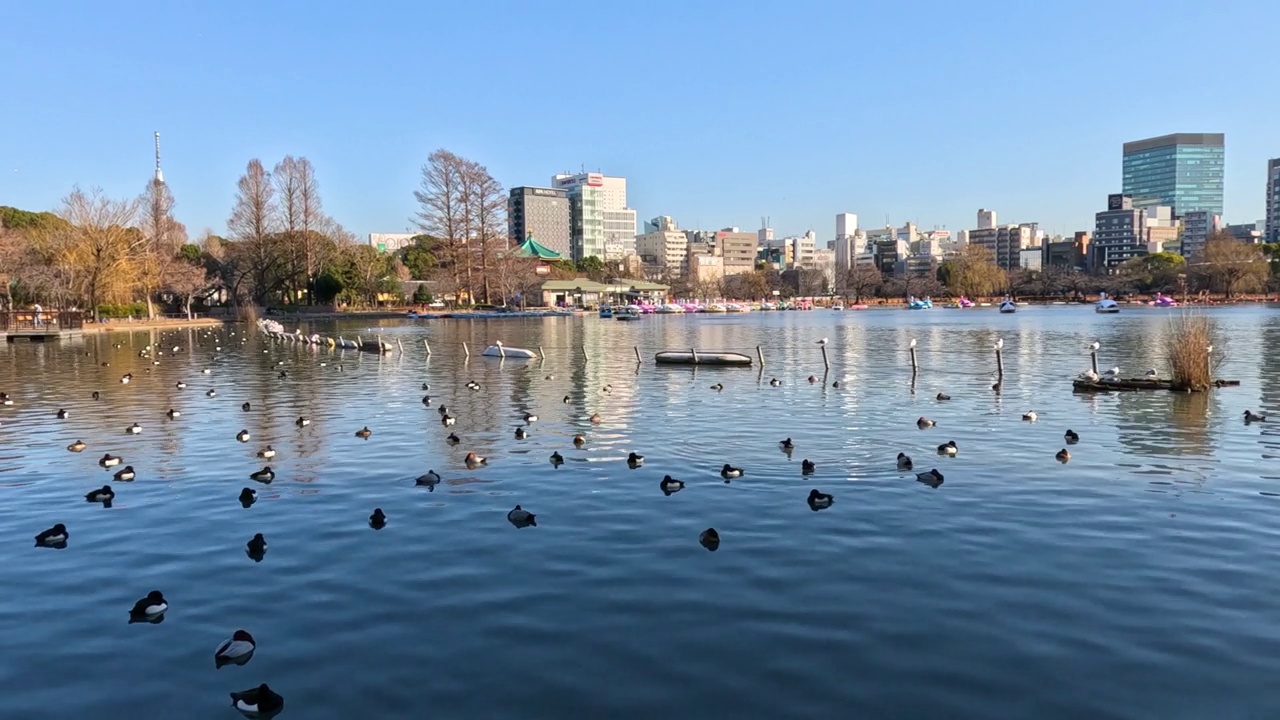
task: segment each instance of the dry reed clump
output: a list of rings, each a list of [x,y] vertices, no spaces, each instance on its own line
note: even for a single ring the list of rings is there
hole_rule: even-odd
[[[1222,348],[1214,348],[1216,325],[1207,317],[1196,315],[1185,315],[1171,320],[1171,331],[1168,337],[1168,360],[1174,389],[1197,391],[1207,390],[1212,384],[1214,368],[1222,356]]]

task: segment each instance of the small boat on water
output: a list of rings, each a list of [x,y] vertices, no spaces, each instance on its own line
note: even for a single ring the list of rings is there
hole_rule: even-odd
[[[843,304],[837,303],[832,305],[830,309],[834,311],[844,311],[844,307]]]
[[[730,303],[726,305],[726,310],[730,313],[750,312],[750,307],[746,305],[737,303]]]
[[[607,305],[602,305],[599,309],[599,317],[606,319],[614,317],[614,312],[611,306]]]
[[[505,346],[502,342],[497,341],[492,345],[488,346],[481,354],[488,357],[512,358],[525,359],[536,359],[538,356],[536,352],[531,350],[522,348]]]
[[[975,303],[963,295],[950,305],[948,307],[955,309],[965,309],[974,307]]]
[[[999,305],[999,312],[1005,314],[1015,313],[1017,310],[1017,304],[1010,298],[1006,297]]]
[[[1116,301],[1108,297],[1104,293],[1099,301],[1095,306],[1095,312],[1102,314],[1113,314],[1120,312],[1120,307]]]
[[[622,321],[632,321],[641,319],[643,316],[641,308],[637,306],[630,305],[615,311],[613,316],[615,320]]]
[[[728,310],[726,305],[719,303],[712,303],[706,306],[705,312],[710,313],[727,313]]]
[[[934,306],[930,298],[917,299],[913,296],[908,298],[908,308],[913,310],[930,309]]]
[[[681,314],[686,312],[684,307],[677,304],[665,304],[656,308],[656,312],[660,314]]]
[[[1163,307],[1167,308],[1172,307],[1178,307],[1179,303],[1171,297],[1160,292],[1157,292],[1154,300],[1150,302],[1150,305],[1157,307]]]
[[[750,366],[753,362],[749,356],[743,354],[730,352],[688,350],[690,351],[665,351],[655,354],[655,363],[662,364],[705,365],[740,366]]]

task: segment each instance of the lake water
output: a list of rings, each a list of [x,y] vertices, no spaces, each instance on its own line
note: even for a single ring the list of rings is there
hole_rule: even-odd
[[[1085,306],[998,313],[993,310],[806,312],[648,318],[632,323],[596,319],[320,323],[315,331],[403,342],[405,354],[384,357],[268,343],[246,327],[92,336],[59,344],[0,346],[0,385],[16,402],[0,410],[0,539],[6,549],[0,619],[9,657],[0,667],[0,717],[191,719],[236,717],[226,693],[266,682],[286,697],[285,718],[1273,718],[1280,715],[1275,673],[1280,663],[1280,427],[1241,422],[1244,409],[1280,412],[1280,316],[1265,308],[1216,309],[1224,376],[1242,385],[1193,396],[1158,392],[1076,396],[1069,379],[1088,367],[1087,342],[1102,341],[1101,365],[1140,375],[1159,360],[1171,312],[1145,309],[1098,317]],[[654,351],[693,347],[754,352],[762,345],[765,369],[655,367]],[[109,510],[82,499],[112,477],[96,461],[109,451],[137,469]],[[253,633],[259,649],[248,665],[215,670],[212,652],[237,627]],[[162,624],[126,624],[133,602],[158,588],[171,604]],[[480,347],[494,340],[546,350],[544,362],[479,358]],[[899,450],[946,475],[936,490],[894,467]],[[71,531],[67,549],[32,548],[32,536],[59,521]],[[250,482],[264,444],[276,447],[274,484]],[[1006,379],[999,395],[992,390],[995,340],[1003,337]],[[537,514],[537,528],[516,529],[505,518],[516,503]],[[137,354],[147,343],[182,347],[153,366]],[[1067,465],[1054,461],[1068,427],[1082,436]],[[835,494],[832,508],[814,513],[805,501],[811,487]],[[461,445],[449,447],[437,406],[455,414]],[[245,542],[261,531],[270,545],[261,563],[246,557]],[[917,337],[921,369],[913,390],[906,348]],[[445,479],[432,493],[412,481],[431,468]],[[527,410],[540,415],[524,441],[512,437]],[[658,488],[664,473],[688,483],[668,498]],[[707,526],[722,536],[716,553],[697,542]],[[726,485],[717,472],[727,462],[747,474]],[[825,375],[816,339],[829,337],[830,373]],[[255,485],[260,501],[245,510],[236,496]],[[463,467],[468,450],[489,458],[487,468]],[[938,458],[935,446],[956,440],[959,457]],[[366,521],[376,506],[390,518],[380,531]],[[647,458],[638,470],[624,462],[632,450]],[[811,478],[800,475],[803,458],[818,465]],[[777,446],[787,436],[797,447],[789,458]],[[77,438],[89,445],[80,455],[64,449]],[[922,414],[939,427],[917,430]]]

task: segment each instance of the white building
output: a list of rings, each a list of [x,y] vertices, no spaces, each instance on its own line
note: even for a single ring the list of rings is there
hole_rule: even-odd
[[[836,234],[834,243],[835,271],[840,274],[851,268],[858,253],[854,248],[855,236],[858,230],[858,219],[856,214],[850,213],[841,213],[836,215]]]
[[[808,268],[813,266],[814,254],[817,250],[817,240],[816,233],[810,229],[804,235],[789,238],[792,250],[792,262],[794,266]]]
[[[574,260],[592,256],[607,260],[619,260],[626,255],[636,253],[636,211],[627,207],[626,178],[609,176],[598,173],[558,174],[552,177],[552,187],[566,190],[571,205],[571,253]]]
[[[834,291],[836,287],[836,275],[837,269],[836,262],[835,251],[822,249],[824,250],[815,250],[812,257],[811,265],[811,269],[819,270],[823,275],[824,279],[824,288],[828,291]]]
[[[634,238],[635,250],[645,267],[658,276],[671,278],[683,276],[686,272],[690,245],[688,237],[684,231],[679,230],[676,222],[669,216],[661,216],[645,223],[647,232]]]
[[[409,233],[370,233],[368,237],[368,244],[380,253],[395,252],[412,244],[414,238],[417,234]]]
[[[980,209],[977,212],[977,229],[993,229],[997,227],[997,212],[994,210]]]

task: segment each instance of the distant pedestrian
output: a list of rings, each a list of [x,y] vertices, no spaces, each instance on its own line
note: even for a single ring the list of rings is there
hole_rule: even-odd
[[[34,324],[37,328],[42,325],[42,319],[43,307],[38,303],[33,304],[34,316]]]

